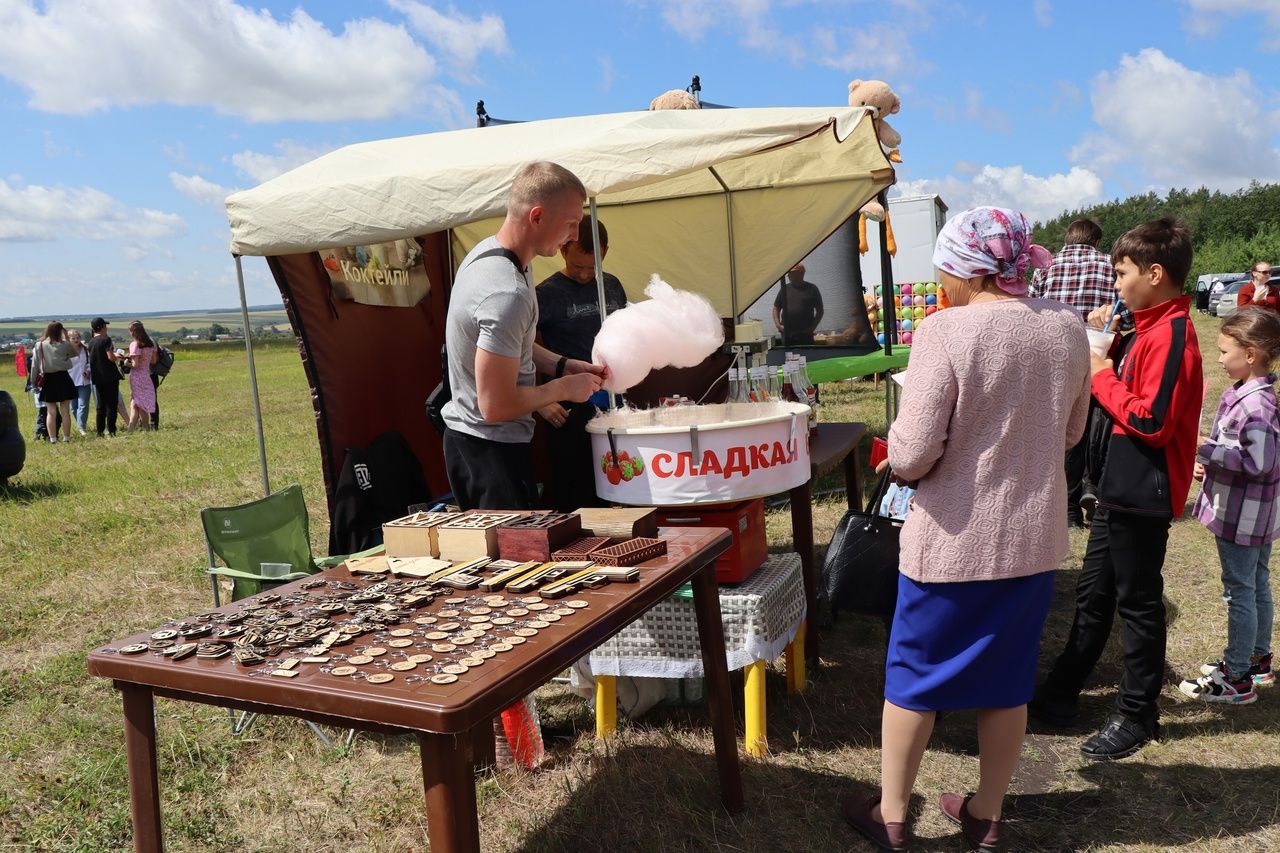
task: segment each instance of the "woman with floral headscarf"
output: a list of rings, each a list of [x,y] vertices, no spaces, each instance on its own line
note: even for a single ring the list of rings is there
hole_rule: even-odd
[[[1055,568],[1067,554],[1066,487],[1062,456],[1083,434],[1089,401],[1089,352],[1084,326],[1075,310],[1056,302],[1027,298],[1028,270],[1049,265],[1051,254],[1031,242],[1028,220],[1017,211],[981,206],[950,219],[938,237],[933,260],[952,308],[925,319],[915,335],[900,411],[889,433],[889,462],[895,478],[918,489],[901,535],[899,592],[887,652],[880,794],[844,803],[844,813],[853,826],[884,849],[907,850],[906,806],[938,711],[976,708],[981,782],[973,795],[943,794],[940,805],[972,844],[988,850],[999,846],[1002,803],[1019,756],[1026,725],[1026,705],[1033,693],[1040,634],[1050,605]]]

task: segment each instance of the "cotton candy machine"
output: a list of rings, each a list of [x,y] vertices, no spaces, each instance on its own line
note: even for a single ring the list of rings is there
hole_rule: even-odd
[[[642,410],[621,409],[599,415],[586,425],[594,448],[596,492],[603,499],[623,504],[665,506],[738,501],[784,492],[810,479],[808,436],[809,406],[797,403],[774,401],[680,406]]]

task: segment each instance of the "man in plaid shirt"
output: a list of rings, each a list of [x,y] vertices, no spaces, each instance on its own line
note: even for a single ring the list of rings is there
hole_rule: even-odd
[[[1101,306],[1115,304],[1115,272],[1110,258],[1097,249],[1102,236],[1102,228],[1095,222],[1085,217],[1072,222],[1067,229],[1064,246],[1047,269],[1037,270],[1030,287],[1030,296],[1063,302],[1075,308],[1086,322],[1090,312]],[[1082,528],[1091,520],[1096,498],[1092,484],[1088,482],[1086,468],[1085,439],[1066,452],[1066,468],[1068,491],[1068,524]],[[1117,314],[1120,330],[1133,328],[1132,312],[1122,304]]]
[[[1073,307],[1086,319],[1089,313],[1100,306],[1111,305],[1116,301],[1115,274],[1110,258],[1097,249],[1103,234],[1100,226],[1090,219],[1082,218],[1071,223],[1067,230],[1064,246],[1047,269],[1036,271],[1030,289],[1032,296],[1063,302]],[[1117,313],[1120,318],[1119,330],[1130,330],[1133,325],[1132,312],[1123,304]]]

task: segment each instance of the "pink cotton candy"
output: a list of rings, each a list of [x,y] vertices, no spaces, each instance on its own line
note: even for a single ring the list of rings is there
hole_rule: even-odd
[[[622,393],[642,381],[652,369],[670,366],[691,367],[700,363],[723,344],[724,334],[721,319],[706,298],[692,292],[676,290],[655,274],[646,288],[647,301],[631,304],[609,315],[604,322],[593,346],[592,361],[610,367],[611,379],[604,387],[615,393]]]

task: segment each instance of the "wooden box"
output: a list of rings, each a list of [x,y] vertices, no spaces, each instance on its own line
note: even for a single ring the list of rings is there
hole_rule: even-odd
[[[435,528],[448,521],[460,517],[461,513],[437,512],[418,512],[402,518],[387,522],[382,525],[384,542],[387,557],[439,557],[439,550]]]
[[[547,513],[538,515],[527,515],[507,523],[498,528],[497,537],[499,556],[505,560],[523,561],[536,560],[545,562],[550,560],[552,552],[578,538],[581,532],[581,520],[577,514]]]
[[[658,510],[652,507],[612,507],[608,508],[583,508],[576,511],[580,517],[582,530],[585,535],[606,536],[619,539],[628,539],[638,537],[656,537],[658,529]]]
[[[600,565],[620,567],[631,566],[665,555],[667,551],[666,541],[662,539],[643,537],[637,537],[614,545],[605,547],[591,552],[588,558]]]
[[[436,556],[449,560],[465,560],[485,556],[492,558],[499,557],[497,531],[500,526],[520,517],[521,513],[502,513],[468,512],[432,528],[440,551]]]

